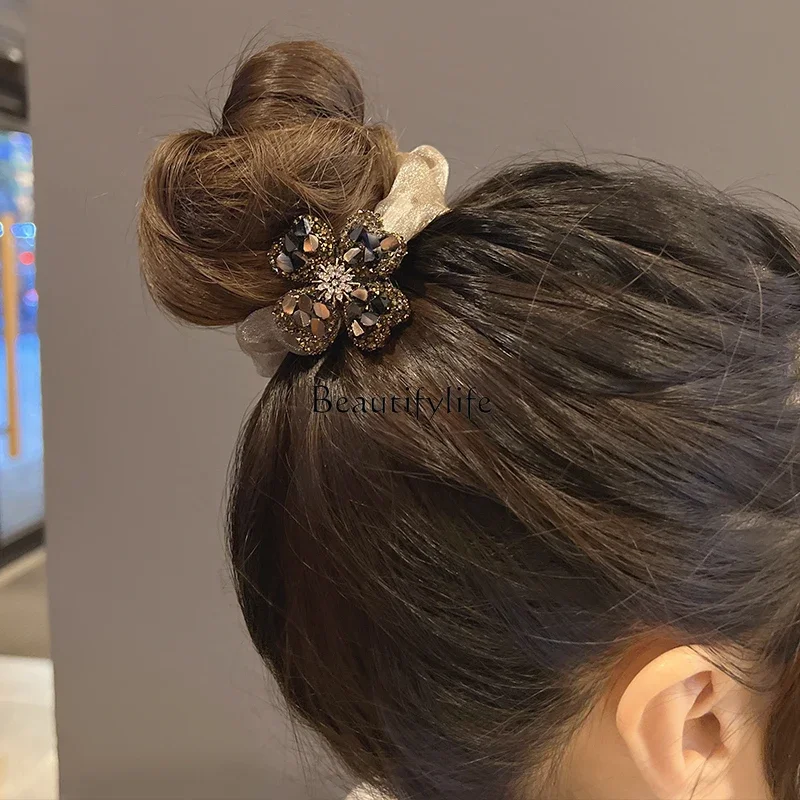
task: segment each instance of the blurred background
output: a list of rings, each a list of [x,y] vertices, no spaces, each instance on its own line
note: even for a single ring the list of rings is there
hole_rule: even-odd
[[[28,109],[26,53],[27,9],[24,3],[5,0],[0,5],[0,326],[2,341],[0,348],[0,589],[0,798],[54,798],[58,792],[53,710],[52,667],[50,657],[45,570],[42,413],[40,367],[33,158]]]
[[[42,421],[38,324],[38,295],[36,285],[36,232],[33,195],[34,179],[31,136],[29,130],[22,3],[15,3],[0,18],[0,174],[0,254],[2,258],[2,303],[0,307],[0,326],[3,336],[2,361],[0,365],[0,417],[2,421],[3,447],[0,453],[0,559],[5,560],[26,549],[39,539],[44,519]]]
[[[425,142],[441,149],[451,164],[450,193],[524,153],[605,161],[619,153],[656,158],[700,174],[718,186],[749,196],[763,189],[800,203],[798,3],[787,0],[673,0],[667,4],[627,0],[498,0],[476,11],[457,0],[400,0],[385,4],[366,0],[75,0],[0,0],[0,646],[0,800],[56,800],[162,800],[342,800],[348,791],[310,738],[296,735],[245,634],[226,569],[222,505],[227,467],[242,417],[265,386],[227,332],[185,330],[162,317],[146,299],[138,273],[134,218],[147,156],[162,136],[175,130],[208,126],[209,108],[220,108],[236,57],[246,46],[290,38],[318,38],[342,50],[362,73],[371,119],[389,122],[406,151]]]

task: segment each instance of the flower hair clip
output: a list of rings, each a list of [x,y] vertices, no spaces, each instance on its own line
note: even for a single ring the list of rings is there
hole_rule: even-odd
[[[270,250],[269,261],[274,271],[297,286],[284,294],[272,310],[275,324],[288,348],[294,352],[311,355],[322,353],[330,346],[344,326],[351,341],[361,350],[372,351],[384,346],[394,327],[410,317],[409,299],[388,279],[406,253],[406,244],[402,236],[385,230],[380,215],[361,209],[348,220],[342,233],[338,238],[329,226],[317,217],[307,214],[295,219],[289,230]]]
[[[274,306],[258,309],[237,325],[236,334],[240,346],[252,359],[260,375],[270,377],[288,352],[306,355],[320,354],[330,347],[344,327],[351,342],[362,351],[374,351],[386,343],[395,327],[411,317],[409,300],[390,280],[406,253],[406,243],[437,217],[448,210],[445,199],[449,165],[441,152],[424,144],[407,153],[397,153],[398,171],[389,193],[372,211],[360,210],[347,220],[342,232],[334,232],[328,224],[310,213],[296,218],[284,236],[273,244],[267,254],[268,266],[292,286]]]

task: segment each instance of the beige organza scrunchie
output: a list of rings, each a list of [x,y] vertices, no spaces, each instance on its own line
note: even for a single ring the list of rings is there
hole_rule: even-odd
[[[445,200],[446,187],[449,174],[449,163],[435,147],[422,145],[407,153],[398,153],[398,173],[387,197],[378,204],[375,210],[382,218],[387,229],[401,234],[408,242],[438,216],[448,210]]]
[[[428,145],[422,145],[409,152],[397,153],[398,171],[388,195],[376,206],[375,211],[382,219],[386,229],[402,236],[408,242],[436,218],[448,210],[445,197],[449,171],[448,162],[436,148]],[[251,357],[259,375],[270,378],[289,351],[281,332],[275,325],[272,308],[263,308],[252,313],[243,322],[236,326],[236,337],[241,349]]]

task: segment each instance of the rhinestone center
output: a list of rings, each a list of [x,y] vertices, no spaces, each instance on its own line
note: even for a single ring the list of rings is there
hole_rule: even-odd
[[[325,300],[329,302],[340,302],[351,293],[357,284],[353,273],[343,262],[337,261],[333,263],[323,265],[319,270],[315,286]]]

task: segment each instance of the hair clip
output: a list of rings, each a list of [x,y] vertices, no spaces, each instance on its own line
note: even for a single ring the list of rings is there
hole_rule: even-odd
[[[276,273],[297,287],[286,292],[272,309],[273,320],[288,349],[296,353],[314,355],[324,351],[334,342],[343,326],[354,344],[363,351],[376,350],[385,344],[395,326],[410,317],[409,300],[389,279],[407,252],[403,236],[385,230],[380,216],[373,211],[359,210],[347,222],[343,234],[337,237],[329,225],[309,213],[295,219],[289,230],[269,251],[269,262]]]
[[[406,254],[406,244],[434,219],[448,210],[445,199],[449,165],[443,155],[431,146],[423,145],[407,153],[398,153],[398,171],[388,195],[371,211],[359,210],[348,221],[340,237],[323,221],[309,213],[296,218],[287,233],[269,249],[268,260],[271,268],[294,287],[284,294],[275,306],[257,309],[235,327],[240,348],[251,357],[259,374],[267,378],[273,374],[287,352],[312,355],[324,352],[335,340],[344,326],[353,344],[365,351],[376,350],[386,343],[394,327],[410,317],[409,300],[389,279]]]

